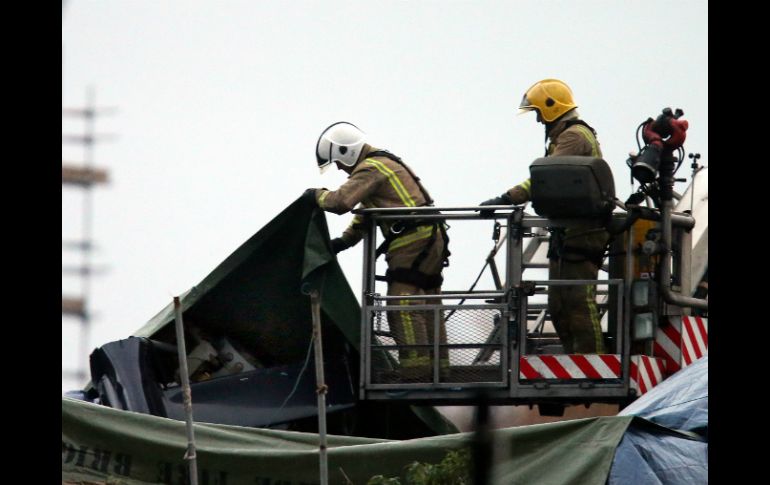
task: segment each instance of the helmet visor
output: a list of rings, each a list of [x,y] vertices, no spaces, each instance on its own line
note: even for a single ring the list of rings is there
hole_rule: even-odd
[[[319,169],[322,174],[328,169],[332,161],[331,157],[332,153],[332,144],[323,139],[323,133],[318,139],[315,151],[316,158]],[[328,153],[324,154],[320,153],[323,148],[328,148]],[[322,143],[323,140],[325,143]]]
[[[326,161],[322,164],[319,164],[319,170],[321,174],[325,173],[331,166],[331,162],[330,161]]]
[[[537,109],[530,101],[526,94],[522,98],[517,115],[522,115],[532,111],[536,111]]]

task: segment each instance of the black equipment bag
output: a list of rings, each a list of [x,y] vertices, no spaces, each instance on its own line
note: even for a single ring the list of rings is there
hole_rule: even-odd
[[[551,156],[536,159],[530,166],[531,189],[531,200],[533,208],[538,215],[552,219],[573,218],[605,218],[614,210],[615,191],[613,175],[607,162],[599,158],[583,156]]]

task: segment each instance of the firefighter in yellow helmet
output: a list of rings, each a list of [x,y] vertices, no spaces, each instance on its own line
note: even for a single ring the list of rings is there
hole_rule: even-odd
[[[531,86],[524,95],[519,107],[522,113],[534,110],[538,121],[544,125],[547,143],[546,156],[574,155],[601,158],[602,154],[594,129],[579,118],[571,89],[562,81],[555,79],[544,79]],[[595,285],[570,285],[566,286],[548,286],[548,308],[554,325],[566,353],[604,353],[603,338],[595,298]],[[610,239],[600,220],[565,229],[557,229],[552,232],[549,248],[549,279],[596,279],[603,260],[604,248]],[[528,179],[495,198],[484,201],[480,205],[499,205],[522,204],[531,199],[531,181]]]
[[[337,190],[309,189],[320,209],[338,214],[349,212],[355,207],[377,208],[430,206],[434,202],[413,171],[398,157],[387,151],[375,148],[367,143],[366,135],[352,123],[339,122],[325,128],[316,144],[316,160],[322,172],[332,164],[349,174],[348,180]],[[448,238],[443,224],[432,221],[404,221],[382,223],[380,227],[386,243],[377,251],[386,253],[388,295],[413,295],[440,294],[443,280],[442,269],[449,264]],[[428,347],[408,347],[414,345],[433,344],[433,325],[432,312],[418,311],[387,311],[387,319],[396,344],[405,347],[399,350],[400,377],[416,382],[430,382],[432,378],[431,352]],[[331,241],[332,250],[337,253],[358,243],[364,235],[361,217],[356,215],[341,236]],[[441,300],[388,300],[391,305],[420,305],[437,303]],[[446,375],[449,365],[448,350],[444,347],[440,353],[442,375]],[[439,340],[443,345],[447,343],[445,326],[442,318],[439,331]]]

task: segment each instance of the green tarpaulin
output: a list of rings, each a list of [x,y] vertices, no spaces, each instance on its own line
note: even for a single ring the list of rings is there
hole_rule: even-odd
[[[185,484],[186,463],[183,459],[187,446],[184,422],[113,409],[62,397],[62,476],[64,481],[91,481],[133,485],[146,483]],[[494,442],[494,464],[492,475],[494,484],[560,484],[602,485],[606,481],[615,450],[633,417],[617,416],[584,419],[492,431]],[[294,485],[318,483],[318,435],[314,434],[207,424],[195,424],[195,434],[200,485]],[[449,451],[468,447],[471,436],[467,433],[400,441],[334,436],[329,436],[329,484],[346,484],[345,476],[356,485],[363,485],[373,475],[400,476],[407,465],[415,461],[438,464]]]
[[[349,355],[356,372],[359,359],[361,309],[330,247],[325,213],[301,196],[240,246],[199,283],[181,297],[185,328],[196,327],[210,334],[225,334],[245,348],[265,367],[301,363],[306,357],[312,333],[310,301],[307,291],[312,287],[321,291],[324,354],[328,356]],[[364,435],[399,439],[458,432],[455,426],[430,406],[408,406],[402,402],[359,403],[355,411],[360,430]],[[171,303],[132,335],[174,344],[175,340],[174,311]]]
[[[312,287],[320,288],[324,321],[324,343],[331,353],[344,343],[340,336],[357,349],[360,343],[360,307],[342,271],[329,247],[329,237],[325,214],[300,197],[238,248],[198,284],[183,295],[181,301],[186,326],[194,325],[211,332],[225,332],[247,348],[266,366],[300,361],[304,358],[311,333],[310,306],[309,297],[302,292]],[[136,332],[134,336],[172,340],[174,333],[174,309],[171,303]]]

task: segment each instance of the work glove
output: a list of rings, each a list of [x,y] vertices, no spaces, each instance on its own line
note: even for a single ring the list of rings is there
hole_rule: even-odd
[[[302,195],[302,198],[307,200],[312,203],[313,206],[317,206],[316,193],[317,189],[313,188],[307,188]]]
[[[331,246],[332,250],[335,255],[344,250],[349,248],[350,244],[340,237],[331,240]]]
[[[484,201],[479,204],[480,206],[499,205],[513,205],[514,203],[510,196],[506,192],[500,196]],[[491,217],[495,211],[493,209],[484,209],[479,211],[481,217]]]

